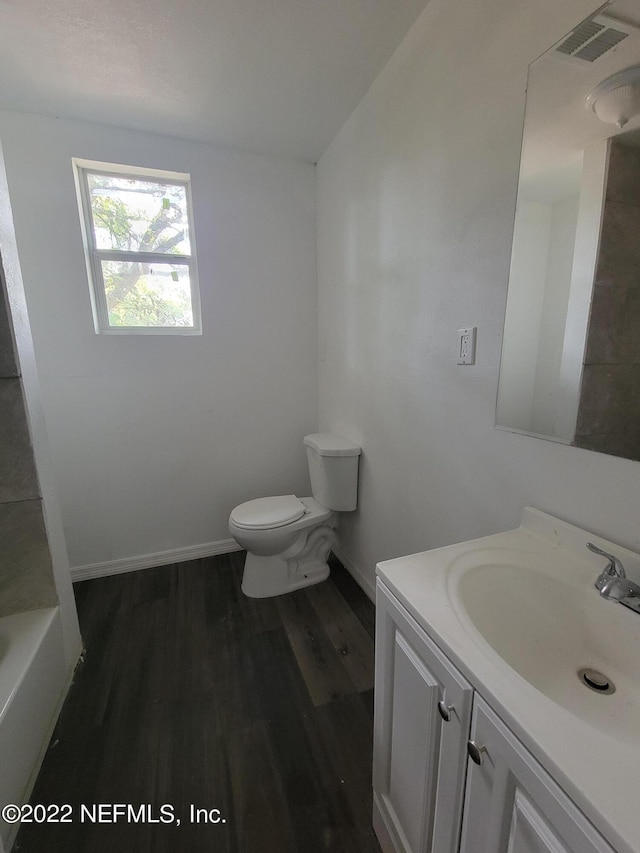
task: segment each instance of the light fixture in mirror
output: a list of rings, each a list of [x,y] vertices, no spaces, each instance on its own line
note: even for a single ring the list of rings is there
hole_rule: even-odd
[[[640,114],[640,65],[622,70],[598,84],[594,90],[587,96],[586,103],[602,122],[614,124],[621,129]]]
[[[498,396],[496,425],[508,429],[602,452],[640,460],[640,90],[640,79],[631,81],[640,62],[640,5],[637,0],[616,0],[579,25],[530,66]],[[614,107],[599,99],[613,92]],[[620,85],[623,71],[628,78]]]

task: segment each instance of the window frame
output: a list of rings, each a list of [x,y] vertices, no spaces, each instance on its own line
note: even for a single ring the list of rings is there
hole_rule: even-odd
[[[196,253],[190,174],[72,158],[93,318],[95,334],[122,335],[202,335],[202,324]],[[130,178],[143,181],[154,180],[162,183],[183,186],[185,190],[190,249],[190,255],[110,249],[97,249],[95,237],[95,229],[88,182],[88,174]],[[173,263],[188,268],[193,326],[112,326],[110,323],[101,261],[131,261],[145,263]]]

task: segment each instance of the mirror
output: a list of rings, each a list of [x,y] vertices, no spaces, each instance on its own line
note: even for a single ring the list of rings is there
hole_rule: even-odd
[[[614,0],[582,23],[529,67],[524,129],[495,425],[503,428],[640,461],[640,6],[636,0]]]

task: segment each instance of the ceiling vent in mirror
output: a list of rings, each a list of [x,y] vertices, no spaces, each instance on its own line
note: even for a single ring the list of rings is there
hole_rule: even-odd
[[[555,52],[559,57],[580,63],[591,63],[598,59],[625,39],[632,33],[637,31],[635,27],[604,15],[600,15],[583,22],[555,47]]]

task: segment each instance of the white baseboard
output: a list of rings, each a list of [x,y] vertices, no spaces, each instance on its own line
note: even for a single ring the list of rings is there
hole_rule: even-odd
[[[183,562],[235,551],[242,550],[234,539],[227,539],[213,542],[127,558],[123,558],[71,568],[71,577],[74,582],[161,566],[179,562]]]
[[[375,580],[369,579],[364,573],[345,552],[341,549],[339,545],[335,545],[332,549],[338,559],[354,578],[359,585],[375,605],[376,593]]]

